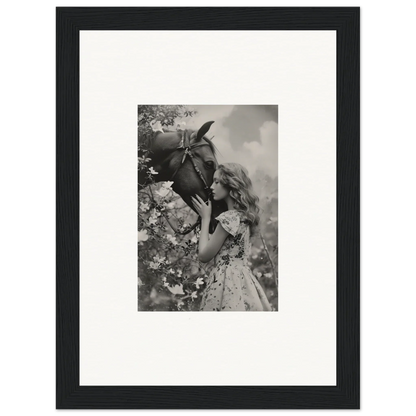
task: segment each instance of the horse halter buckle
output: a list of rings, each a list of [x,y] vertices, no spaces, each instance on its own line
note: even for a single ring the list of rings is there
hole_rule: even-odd
[[[183,164],[188,154],[190,154],[190,151],[188,147],[186,147],[185,150],[184,154],[182,158],[181,165]]]

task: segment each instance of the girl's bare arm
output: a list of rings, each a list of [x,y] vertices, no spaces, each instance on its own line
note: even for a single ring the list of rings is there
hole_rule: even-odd
[[[199,242],[199,260],[204,263],[210,261],[218,252],[222,246],[229,233],[222,227],[219,222],[213,234],[209,236],[209,219],[202,219],[201,226],[201,232]]]

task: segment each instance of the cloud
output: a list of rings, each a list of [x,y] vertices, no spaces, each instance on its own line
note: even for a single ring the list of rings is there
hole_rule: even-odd
[[[250,176],[253,176],[255,172],[259,170],[273,178],[278,177],[278,124],[273,121],[266,121],[260,126],[259,131],[260,141],[249,141],[243,142],[240,149],[235,150],[229,140],[229,130],[224,128],[219,139],[215,143],[221,153],[221,157],[218,158],[220,163],[227,162],[237,162],[247,168]]]
[[[250,152],[255,163],[258,167],[263,170],[272,177],[276,177],[278,172],[278,124],[273,121],[266,121],[260,128],[260,142],[254,141],[248,142],[244,142],[243,147]]]

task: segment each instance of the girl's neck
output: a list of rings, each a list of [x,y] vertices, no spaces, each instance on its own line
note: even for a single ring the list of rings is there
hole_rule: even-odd
[[[232,210],[234,209],[234,205],[232,200],[230,196],[227,196],[226,201],[228,209],[228,210]]]

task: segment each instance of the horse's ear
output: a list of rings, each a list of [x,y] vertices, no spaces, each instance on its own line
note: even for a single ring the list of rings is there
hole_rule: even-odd
[[[215,122],[213,121],[209,121],[202,125],[198,131],[197,135],[196,140],[197,141],[201,140],[203,136],[207,133],[210,128],[210,126]]]

